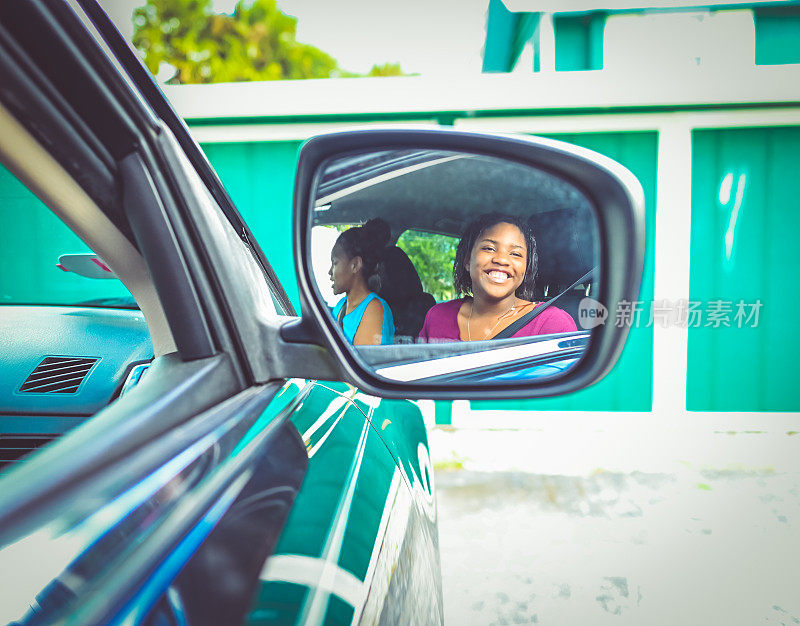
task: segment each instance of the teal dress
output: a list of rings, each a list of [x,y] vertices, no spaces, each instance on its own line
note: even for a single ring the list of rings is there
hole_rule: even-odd
[[[346,338],[352,343],[367,307],[373,299],[377,299],[381,304],[383,308],[382,333],[381,344],[394,344],[394,339],[395,329],[391,310],[387,302],[374,293],[370,292],[366,298],[351,312],[345,315],[342,320],[342,326]],[[346,297],[344,297],[333,307],[332,312],[334,318],[338,320],[339,314],[346,303]]]

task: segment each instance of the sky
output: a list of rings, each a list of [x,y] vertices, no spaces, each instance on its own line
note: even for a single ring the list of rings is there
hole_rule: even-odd
[[[399,63],[405,73],[417,73],[425,76],[472,77],[481,72],[488,0],[389,0],[278,0],[278,6],[284,12],[297,18],[297,40],[317,47],[334,57],[345,71],[366,74],[374,64]],[[611,15],[605,25],[604,44],[604,69],[645,72],[655,66],[689,66],[744,67],[753,65],[755,40],[752,12],[748,10],[713,12],[699,10],[677,13]],[[132,36],[132,11],[146,0],[99,0],[128,39]],[[530,74],[533,66],[532,47],[527,45],[517,64],[517,71]],[[213,0],[214,9],[221,13],[232,13],[237,0]],[[551,72],[555,66],[545,64],[542,69]],[[531,3],[545,0],[518,0]]]
[[[335,2],[314,0],[280,0],[279,5],[283,11],[298,18],[297,39],[314,45],[333,55],[344,69],[364,73],[375,63],[400,62],[404,71],[425,74],[479,73],[481,68],[481,51],[484,40],[487,0],[404,0],[339,0]]]
[[[374,64],[399,63],[405,72],[432,75],[476,74],[480,72],[488,0],[348,0],[278,0],[278,6],[283,12],[298,18],[297,40],[317,47],[336,58],[342,68],[352,72],[367,73]],[[130,14],[145,0],[99,0],[102,5],[126,36],[131,36]],[[237,0],[214,0],[214,8],[219,12],[232,12]]]

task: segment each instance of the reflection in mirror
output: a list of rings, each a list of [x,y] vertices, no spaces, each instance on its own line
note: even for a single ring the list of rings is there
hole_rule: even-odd
[[[509,160],[473,154],[427,150],[390,150],[351,154],[326,162],[317,178],[310,227],[312,265],[317,288],[336,325],[364,362],[385,378],[404,381],[473,384],[546,378],[563,372],[575,364],[589,345],[590,333],[603,309],[593,298],[598,292],[598,232],[591,203],[578,188],[551,173]]]

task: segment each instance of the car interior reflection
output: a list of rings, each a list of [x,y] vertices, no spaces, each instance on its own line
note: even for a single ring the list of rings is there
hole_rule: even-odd
[[[590,201],[575,186],[546,171],[507,160],[465,153],[427,150],[387,150],[353,154],[333,160],[322,168],[312,214],[311,249],[321,257],[313,260],[318,289],[348,341],[353,342],[355,327],[348,330],[340,318],[356,309],[360,301],[341,299],[357,267],[370,266],[368,293],[390,308],[395,330],[393,342],[383,341],[380,349],[357,344],[357,354],[380,375],[391,380],[485,382],[514,379],[508,370],[510,361],[520,358],[518,380],[562,374],[579,359],[592,336],[579,325],[579,303],[598,292],[600,271],[597,252],[597,224]],[[369,232],[357,255],[354,246],[338,266],[341,251],[331,255],[334,264],[325,268],[322,250],[341,250],[342,237]],[[582,331],[580,344],[567,349],[557,341],[540,342],[539,337],[563,336]],[[498,246],[493,230],[505,224],[517,240]],[[526,335],[531,348],[499,351]],[[389,232],[370,232],[363,229],[380,222]],[[466,345],[477,340],[482,344],[480,357]],[[528,265],[516,268],[518,256]],[[419,349],[419,344],[429,344],[430,350]],[[370,242],[379,252],[366,250]],[[486,258],[476,265],[479,252]]]

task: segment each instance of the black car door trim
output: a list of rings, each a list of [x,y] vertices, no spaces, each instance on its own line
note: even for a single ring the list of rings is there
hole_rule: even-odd
[[[210,330],[202,313],[202,306],[185,261],[179,251],[179,245],[152,179],[138,154],[133,153],[118,163],[122,187],[122,204],[137,244],[151,272],[151,276],[168,320],[172,334],[179,352],[184,359],[189,360],[206,358],[214,354],[215,350]]]

